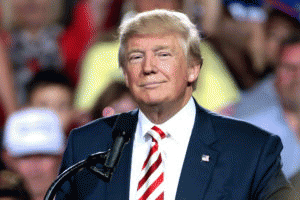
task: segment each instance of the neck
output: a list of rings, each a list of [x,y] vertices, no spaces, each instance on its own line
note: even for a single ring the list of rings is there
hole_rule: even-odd
[[[191,95],[189,96],[188,96],[181,101],[170,102],[162,104],[156,105],[139,105],[139,107],[150,121],[155,124],[161,124],[167,121],[171,118],[177,113],[187,104],[190,99]]]

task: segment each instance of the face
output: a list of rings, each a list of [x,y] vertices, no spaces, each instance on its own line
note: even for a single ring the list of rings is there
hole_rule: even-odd
[[[48,12],[51,7],[51,1],[49,0],[15,0],[13,1],[14,11],[17,15],[20,22],[25,24],[29,26],[40,26],[45,23],[46,20],[48,15]]]
[[[199,65],[189,66],[188,68],[187,59],[181,44],[181,38],[176,34],[153,34],[148,35],[135,35],[130,38],[127,43],[126,54],[126,60],[124,72],[126,83],[133,95],[141,110],[145,106],[152,106],[167,105],[171,106],[173,110],[179,110],[190,98],[193,90],[191,84],[193,82],[197,79],[199,73],[200,67]]]
[[[38,196],[44,196],[52,183],[56,179],[58,172],[60,164],[60,156],[44,155],[32,155],[28,156],[14,158],[14,167],[17,173],[24,179],[24,183],[26,188],[31,195]]]
[[[102,27],[104,22],[106,18],[109,13],[109,9],[106,8],[110,7],[113,2],[112,0],[90,0],[88,1],[87,1],[94,21],[96,25],[98,28]]]
[[[64,130],[67,130],[71,125],[73,118],[73,112],[72,94],[70,90],[66,87],[60,85],[52,84],[54,85],[41,86],[35,89],[32,94],[31,97],[30,102],[30,106],[37,107],[44,107],[49,108],[55,110],[58,114],[61,120]]]
[[[298,45],[294,45],[286,47],[283,51],[281,57],[281,61],[276,72],[277,80],[276,85],[277,83],[277,88],[283,103],[285,107],[289,109],[293,109],[299,107],[296,105],[300,105],[300,44],[296,44]]]
[[[292,25],[287,22],[287,21],[280,18],[273,20],[273,21],[269,28],[268,33],[268,37],[266,43],[266,54],[268,62],[272,65],[276,65],[278,62],[279,55],[279,51],[281,43],[289,37],[293,31],[293,29]]]

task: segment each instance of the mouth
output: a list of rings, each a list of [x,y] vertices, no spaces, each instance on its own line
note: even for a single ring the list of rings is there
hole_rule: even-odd
[[[150,82],[148,83],[142,83],[140,86],[146,89],[152,89],[160,86],[160,85],[164,83],[165,82]]]

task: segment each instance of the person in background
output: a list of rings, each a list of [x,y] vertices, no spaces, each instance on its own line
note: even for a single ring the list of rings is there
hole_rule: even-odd
[[[204,33],[217,51],[223,58],[236,83],[241,90],[246,90],[255,84],[259,80],[259,76],[264,73],[265,67],[264,45],[265,37],[265,25],[268,15],[262,0],[253,0],[249,1],[241,0],[213,0],[209,1],[201,0],[197,0],[200,12],[197,13],[199,17],[200,27],[203,27]]]
[[[280,60],[279,61],[280,54],[280,50],[282,43],[290,38],[294,35],[296,34],[300,34],[300,21],[293,17],[281,11],[276,9],[273,9],[269,11],[268,19],[266,25],[266,37],[265,46],[266,66],[267,76],[269,73],[273,73],[277,66]]]
[[[268,19],[266,23],[265,31],[266,38],[264,42],[265,44],[264,49],[265,47],[265,61],[266,63],[264,75],[253,85],[253,88],[249,88],[245,91],[240,91],[240,99],[234,103],[239,103],[244,96],[252,96],[246,94],[256,90],[257,86],[261,84],[265,79],[269,79],[268,77],[272,76],[279,62],[280,47],[284,41],[290,38],[295,34],[300,34],[300,22],[287,14],[282,12],[274,9],[270,11]],[[230,116],[234,115],[234,108],[233,104],[229,104],[221,109],[220,113],[225,115]]]
[[[71,81],[69,77],[63,72],[59,70],[49,69],[38,72],[28,84],[27,87],[27,100],[26,107],[32,107],[47,108],[55,110],[59,116],[62,123],[63,130],[65,131],[68,136],[70,129],[74,128],[78,125],[80,117],[76,113],[74,106],[74,92],[75,90]]]
[[[26,85],[34,75],[36,73],[42,69],[48,68],[63,69],[63,59],[58,44],[58,38],[62,30],[62,26],[57,23],[57,21],[60,16],[60,1],[56,0],[55,1],[49,0],[14,0],[10,1],[12,12],[11,38],[11,46],[9,47],[11,59],[13,64],[13,73],[17,92],[18,102],[22,107],[25,102],[26,96],[25,89]]]
[[[64,64],[66,71],[70,76],[71,80],[77,85],[80,80],[81,72],[81,66],[82,60],[86,53],[89,48],[96,42],[100,40],[108,35],[113,34],[115,27],[119,24],[120,20],[120,16],[122,5],[125,0],[77,0],[76,2],[72,1],[73,7],[70,11],[67,16],[63,17],[68,19],[67,23],[64,29],[59,38],[59,44],[64,60]]]
[[[92,119],[97,119],[103,117],[108,117],[117,114],[130,111],[135,109],[137,106],[133,99],[133,98],[129,90],[126,86],[126,84],[122,81],[112,81],[107,87],[99,97],[94,107],[91,111]]]
[[[10,58],[9,53],[6,48],[6,46],[2,40],[0,38],[0,86],[1,84],[0,91],[0,101],[1,99],[0,108],[0,126],[1,128],[4,124],[5,120],[7,116],[16,111],[19,107],[15,85],[14,83],[13,72]]]
[[[10,52],[8,51],[10,44],[10,35],[9,33],[4,26],[4,22],[6,17],[4,13],[6,9],[5,5],[3,1],[0,1],[0,67],[0,86],[1,84],[0,93],[0,127],[2,127],[3,126],[8,115],[17,110],[19,107],[17,99],[17,95],[15,86],[14,81]]]
[[[87,169],[84,169],[63,185],[55,196],[57,200],[75,197],[82,199],[125,199],[211,199],[288,199],[292,190],[281,170],[281,164],[280,153],[282,149],[280,138],[245,122],[221,116],[203,109],[192,96],[200,71],[202,63],[202,58],[200,50],[200,38],[196,27],[185,14],[178,12],[158,9],[141,13],[120,25],[119,67],[123,70],[126,85],[130,90],[139,109],[128,113],[121,114],[124,118],[117,122],[121,137],[125,133],[132,137],[124,148],[110,182],[105,182]],[[118,116],[98,119],[71,132],[62,163],[61,172],[90,155],[97,152],[106,152],[113,144],[114,136],[112,130]]]
[[[298,34],[297,36],[290,38],[281,46],[281,50],[279,56],[279,62],[275,69],[275,74],[271,74],[249,91],[243,94],[240,102],[234,105],[233,106],[233,117],[247,121],[263,129],[278,135],[281,139],[284,147],[281,154],[284,174],[289,178],[295,175],[296,172],[300,170],[300,161],[299,157],[300,153],[300,108],[299,110],[300,97],[299,93],[300,89],[299,75],[300,69],[300,37]]]
[[[62,156],[62,154],[65,148],[65,136],[61,126],[60,119],[54,111],[46,109],[27,108],[29,109],[23,109],[10,115],[6,123],[4,128],[2,157],[7,168],[17,173],[24,181],[24,185],[29,194],[31,200],[43,200],[46,193],[52,182],[56,179]]]

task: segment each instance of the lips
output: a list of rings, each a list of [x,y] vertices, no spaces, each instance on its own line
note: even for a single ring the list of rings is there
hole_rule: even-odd
[[[143,83],[139,86],[141,87],[149,89],[158,87],[159,86],[163,83],[165,82],[163,81],[156,81],[152,82]]]

